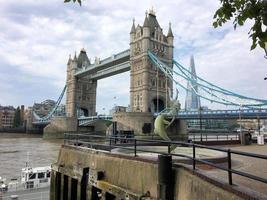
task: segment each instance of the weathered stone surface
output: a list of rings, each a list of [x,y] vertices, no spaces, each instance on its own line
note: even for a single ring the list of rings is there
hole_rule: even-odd
[[[58,138],[64,138],[64,133],[75,132],[77,131],[77,120],[76,118],[64,117],[55,117],[54,119],[53,117],[49,125],[47,125],[44,129],[43,138],[47,139]]]
[[[158,173],[158,167],[156,161],[146,160],[139,157],[135,158],[130,156],[114,155],[104,151],[98,151],[82,147],[77,148],[69,146],[62,146],[57,163],[53,165],[52,169],[77,180],[79,185],[81,183],[82,169],[89,167],[89,172],[92,170],[100,171],[104,172],[104,176],[101,180],[97,181],[95,187],[99,187],[102,191],[102,193],[108,192],[115,195],[118,197],[127,194],[134,196],[129,199],[135,199],[136,196],[141,196],[149,190],[152,199],[157,199]],[[173,177],[174,199],[191,200],[229,200],[256,199],[245,190],[241,191],[236,189],[236,186],[231,186],[206,177],[183,167],[172,168],[174,173]],[[53,182],[56,179],[52,178],[51,188],[51,192],[55,193],[56,186]],[[91,194],[92,185],[87,185],[87,194]],[[51,200],[53,200],[54,194],[50,194]],[[78,193],[80,186],[78,186]]]
[[[151,132],[149,133],[153,133],[154,127],[154,121],[153,116],[151,113],[147,112],[118,112],[113,114],[113,121],[116,121],[117,123],[117,129],[120,130],[133,130],[135,135],[144,135],[143,130],[142,130],[145,123],[150,124],[151,126]]]
[[[239,200],[244,199],[236,195],[224,189],[214,185],[204,180],[197,176],[182,168],[179,168],[175,170],[175,186],[174,191],[175,199],[190,200]]]

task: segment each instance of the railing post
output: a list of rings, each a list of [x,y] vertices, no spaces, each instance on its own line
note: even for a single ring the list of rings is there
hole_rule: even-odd
[[[196,166],[195,153],[195,144],[193,144],[193,170],[197,169],[196,168],[196,167],[195,164]]]
[[[173,200],[174,194],[174,187],[172,181],[173,176],[172,163],[172,156],[170,155],[158,155],[158,176],[157,191],[159,199],[164,200]]]
[[[76,134],[76,145],[74,146],[78,146],[78,134]]]
[[[231,151],[232,150],[228,149],[227,154],[228,154],[227,159],[228,157],[228,180],[230,185],[232,185],[232,179],[231,164]]]
[[[168,154],[170,154],[171,153],[170,142],[168,142]]]
[[[218,140],[218,134],[217,136],[217,142]]]
[[[136,139],[134,139],[134,154],[135,158],[137,155],[137,151],[136,146],[137,148]]]
[[[66,134],[68,133],[64,133],[64,146],[66,143]]]
[[[109,137],[109,150],[111,153],[111,149],[112,139],[113,138]]]

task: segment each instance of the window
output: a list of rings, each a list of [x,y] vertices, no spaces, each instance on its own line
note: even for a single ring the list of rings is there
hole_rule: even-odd
[[[155,79],[151,79],[151,84],[154,88],[155,84],[156,86]]]
[[[50,176],[50,172],[48,170],[47,174],[47,178],[51,177]]]
[[[26,187],[27,189],[32,188],[34,187],[34,183],[35,182],[31,181],[26,183]]]
[[[38,179],[40,179],[45,177],[45,173],[38,173]]]
[[[29,175],[29,179],[35,179],[36,177],[36,173],[30,173]]]
[[[43,179],[39,180],[39,183],[44,183],[48,182],[48,179],[46,178],[47,179]]]

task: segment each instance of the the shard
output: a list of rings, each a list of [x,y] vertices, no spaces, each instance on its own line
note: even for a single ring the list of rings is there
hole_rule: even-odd
[[[196,93],[198,92],[198,88],[196,82],[197,84],[197,79],[195,67],[194,58],[192,55],[190,61],[190,66],[189,70],[190,72],[189,76],[191,80],[188,80],[187,85],[187,90],[185,102],[185,110],[189,111],[192,110],[199,110],[200,106],[200,99],[198,95]]]

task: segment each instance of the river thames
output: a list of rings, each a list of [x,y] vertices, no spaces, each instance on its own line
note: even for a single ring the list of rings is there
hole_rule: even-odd
[[[58,153],[60,148],[63,143],[63,140],[43,140],[41,135],[18,134],[12,133],[0,133],[0,176],[8,179],[9,180],[12,178],[16,178],[20,176],[21,170],[26,164],[27,158],[27,154],[29,154],[29,163],[31,167],[35,167],[48,166],[57,160]]]

